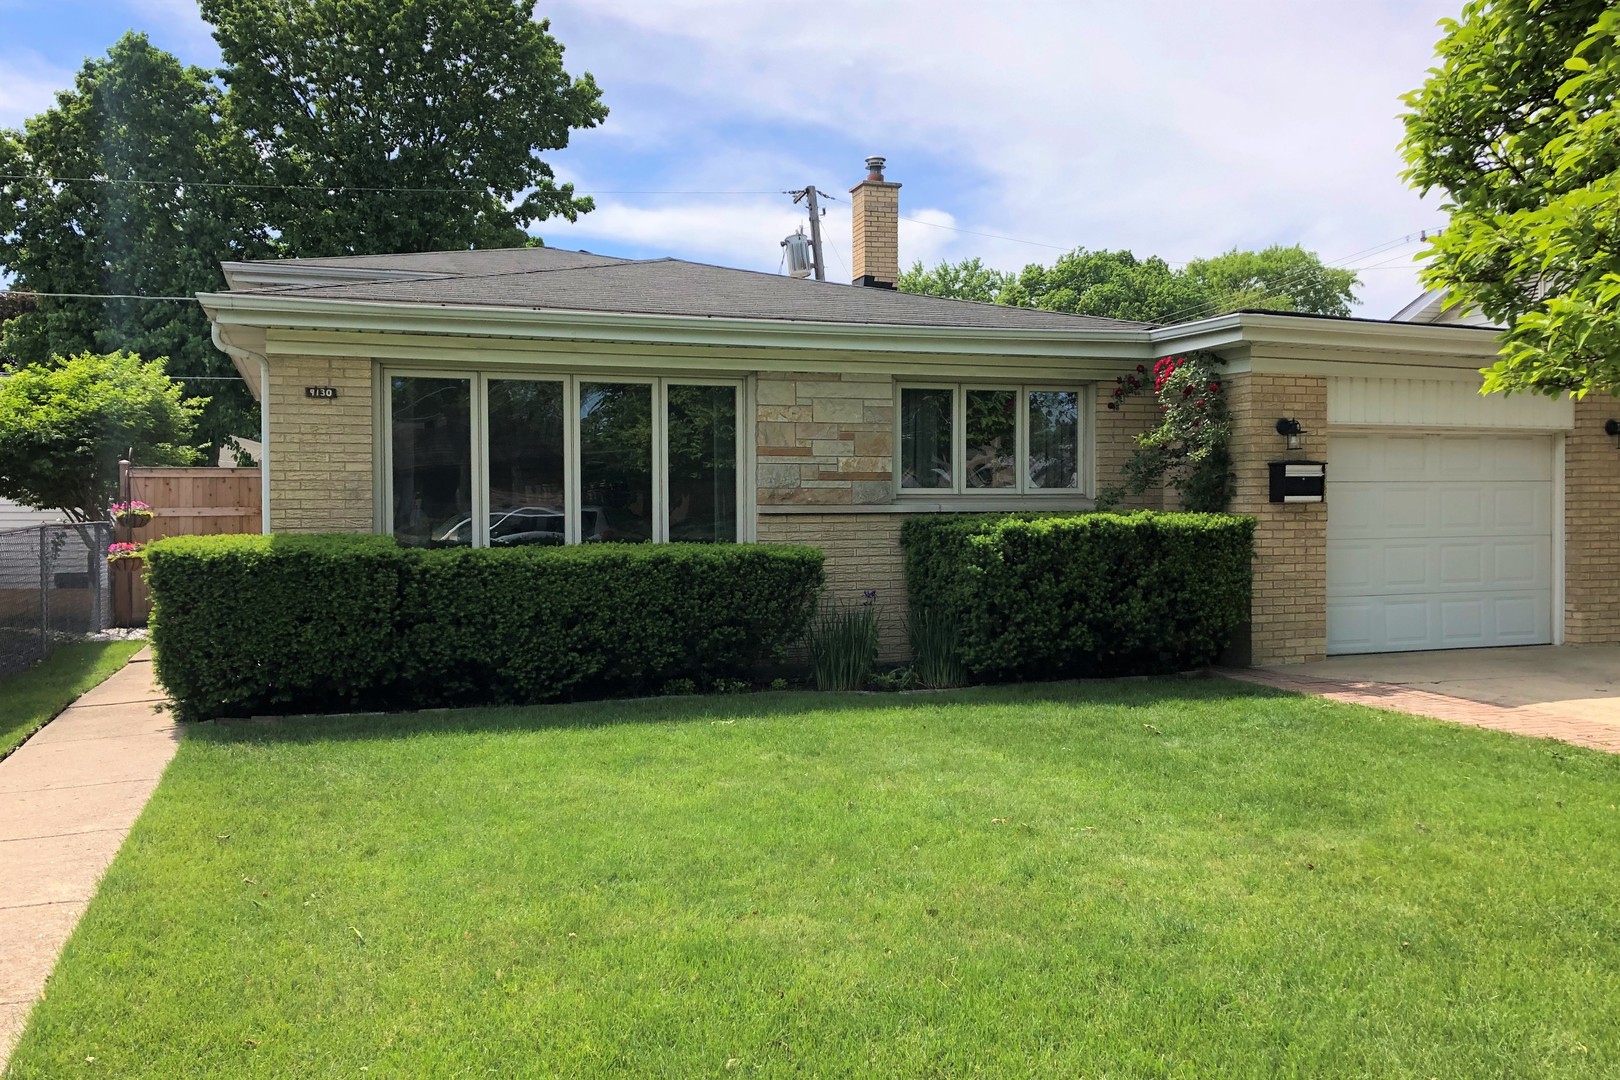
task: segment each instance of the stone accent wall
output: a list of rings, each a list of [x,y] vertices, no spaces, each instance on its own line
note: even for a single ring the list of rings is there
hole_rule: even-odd
[[[1262,665],[1309,662],[1326,657],[1326,529],[1329,506],[1325,504],[1276,504],[1270,503],[1268,462],[1288,456],[1274,425],[1279,417],[1297,418],[1308,433],[1304,458],[1319,457],[1325,449],[1327,421],[1326,381],[1320,377],[1238,374],[1227,378],[1233,426],[1232,444],[1236,482],[1231,511],[1256,517],[1254,592],[1251,608],[1250,663]]]
[[[852,251],[851,268],[853,280],[858,283],[866,276],[891,287],[897,282],[899,274],[898,233],[899,183],[871,181],[865,181],[851,189],[852,235]]]
[[[762,542],[792,543],[818,547],[825,551],[826,599],[836,603],[862,603],[864,591],[875,590],[880,630],[880,662],[900,662],[910,657],[905,628],[907,606],[903,557],[899,540],[904,515],[884,513],[784,514],[772,515],[762,509],[758,525],[758,539]]]
[[[1136,446],[1136,437],[1154,425],[1157,417],[1157,404],[1152,394],[1142,394],[1124,399],[1119,410],[1107,409],[1113,387],[1105,381],[1096,387],[1095,426],[1096,482],[1098,494],[1104,488],[1120,484],[1123,480],[1123,468]],[[1153,489],[1123,500],[1120,509],[1163,509],[1174,503],[1175,493],[1164,489]]]
[[[786,504],[880,504],[893,502],[894,404],[893,380],[888,377],[815,373],[761,372],[757,381],[757,409],[758,503],[761,508]]]
[[[374,527],[373,460],[373,367],[370,359],[272,356],[269,365],[269,383],[263,398],[269,415],[270,529],[276,532],[372,532]],[[305,397],[305,386],[331,386],[338,391],[335,399],[312,399]]]
[[[1574,428],[1565,441],[1565,641],[1569,644],[1620,643],[1620,540],[1615,531],[1620,519],[1620,448],[1602,431],[1605,420],[1620,417],[1620,402],[1609,396],[1592,395],[1576,404]]]

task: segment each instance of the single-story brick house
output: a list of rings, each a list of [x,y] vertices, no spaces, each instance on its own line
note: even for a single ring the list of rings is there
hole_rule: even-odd
[[[875,158],[855,189],[852,286],[670,260],[631,260],[542,248],[226,264],[228,291],[202,296],[217,344],[232,356],[263,405],[266,529],[392,533],[408,544],[701,540],[805,542],[823,547],[835,596],[877,590],[887,656],[904,653],[900,525],[908,513],[1090,507],[1155,411],[1144,396],[1113,412],[1104,407],[1114,379],[1164,355],[1207,349],[1225,358],[1238,486],[1232,509],[1259,519],[1249,654],[1255,663],[1305,662],[1330,653],[1620,640],[1620,447],[1603,429],[1620,402],[1480,397],[1478,370],[1495,356],[1495,331],[1467,326],[1240,313],[1164,327],[901,294],[892,288],[898,274],[898,189]],[[1294,457],[1328,461],[1325,502],[1271,502],[1270,463]],[[1290,450],[1277,420],[1297,420],[1305,445]]]

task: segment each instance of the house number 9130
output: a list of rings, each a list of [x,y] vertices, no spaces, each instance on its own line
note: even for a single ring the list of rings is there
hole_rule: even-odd
[[[334,399],[337,395],[337,391],[335,387],[325,386],[306,386],[305,391],[307,398],[318,399]]]

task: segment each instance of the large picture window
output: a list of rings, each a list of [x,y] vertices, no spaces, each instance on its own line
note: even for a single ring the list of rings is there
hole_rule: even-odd
[[[402,376],[390,379],[392,530],[401,543],[411,546],[459,546],[473,543],[472,490],[471,379]]]
[[[390,372],[387,433],[388,504],[384,518],[399,541],[412,546],[522,546],[588,542],[737,541],[740,523],[739,383],[637,379],[472,375]]]
[[[896,472],[901,494],[981,494],[1004,493],[1083,494],[1088,467],[1085,450],[1086,391],[1079,387],[1061,388],[1030,385],[903,386],[899,393]]]

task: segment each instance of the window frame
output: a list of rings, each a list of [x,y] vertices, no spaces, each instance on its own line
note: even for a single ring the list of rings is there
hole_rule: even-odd
[[[954,381],[928,380],[896,381],[894,401],[893,458],[892,465],[896,495],[899,500],[936,501],[942,497],[986,499],[1028,498],[1042,500],[1094,498],[1093,449],[1094,424],[1093,420],[1094,384],[1039,380],[974,378]],[[902,396],[907,390],[952,390],[951,487],[909,488],[901,486]],[[1017,482],[1014,486],[998,488],[966,486],[966,393],[977,390],[1013,390],[1016,394],[1015,452],[1017,457]],[[1033,486],[1029,473],[1030,424],[1029,419],[1029,396],[1031,392],[1061,392],[1077,394],[1077,486],[1073,488],[1044,488]]]
[[[746,542],[753,533],[746,515],[752,509],[749,435],[753,429],[746,410],[751,399],[746,379],[735,376],[655,376],[641,372],[478,369],[472,372],[441,367],[390,364],[379,367],[377,406],[381,462],[376,472],[379,488],[379,533],[394,535],[392,378],[444,378],[470,381],[473,548],[489,548],[489,382],[515,380],[561,383],[563,388],[564,428],[564,545],[580,544],[582,498],[580,384],[591,383],[649,385],[652,399],[651,452],[653,511],[653,543],[669,543],[668,426],[668,388],[673,385],[722,386],[733,388],[736,417],[737,526],[735,542]]]

